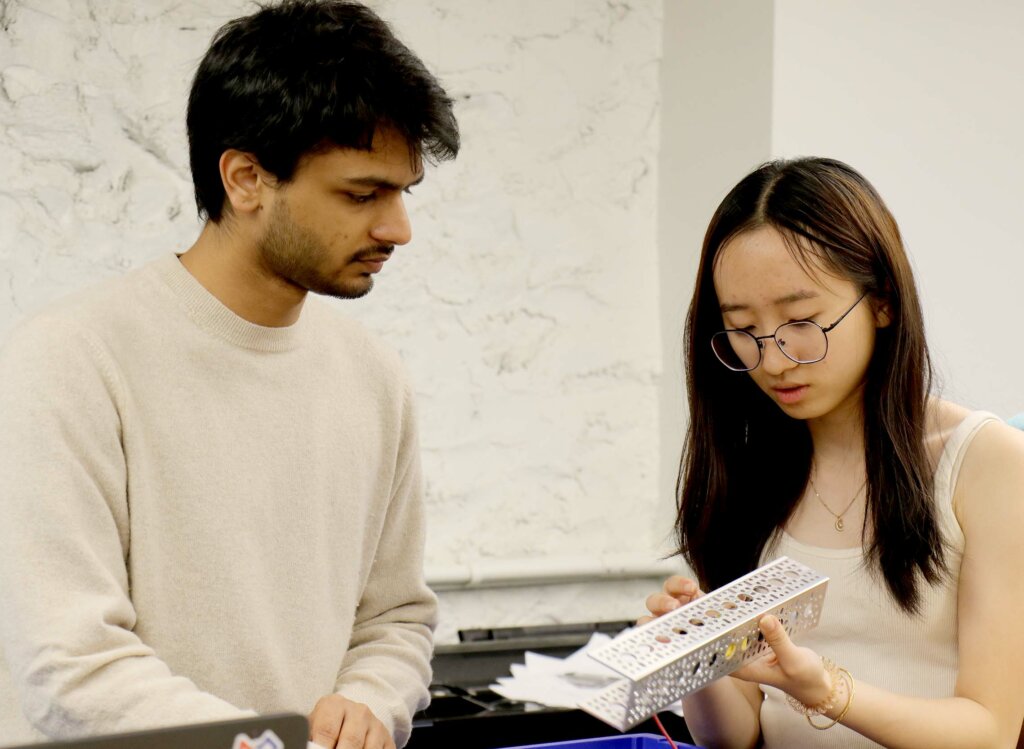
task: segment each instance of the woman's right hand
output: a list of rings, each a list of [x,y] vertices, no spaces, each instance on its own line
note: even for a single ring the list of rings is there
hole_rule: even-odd
[[[646,599],[646,606],[651,615],[642,617],[637,621],[637,625],[644,624],[704,595],[695,580],[681,576],[672,576],[664,582],[662,592],[653,594]]]

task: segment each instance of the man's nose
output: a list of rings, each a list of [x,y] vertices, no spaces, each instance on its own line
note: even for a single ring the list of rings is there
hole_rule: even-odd
[[[405,245],[411,241],[411,226],[401,193],[397,193],[391,200],[387,201],[386,209],[379,216],[377,221],[370,231],[372,238],[384,244],[399,245]]]

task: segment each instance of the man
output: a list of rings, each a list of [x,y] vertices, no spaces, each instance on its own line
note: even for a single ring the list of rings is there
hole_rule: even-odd
[[[16,329],[0,356],[0,734],[3,743],[104,733],[286,710],[309,713],[312,740],[325,747],[387,748],[406,743],[414,711],[425,704],[436,602],[422,578],[423,526],[418,448],[410,391],[396,356],[306,292],[349,298],[365,295],[395,247],[411,239],[402,194],[423,178],[423,161],[454,158],[460,142],[450,100],[417,58],[366,7],[344,0],[287,0],[222,27],[200,65],[190,95],[187,123],[197,204],[207,222],[194,246],[55,306]]]

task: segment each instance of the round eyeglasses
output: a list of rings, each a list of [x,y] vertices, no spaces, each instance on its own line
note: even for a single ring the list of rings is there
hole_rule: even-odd
[[[766,339],[774,339],[780,351],[789,359],[800,364],[816,363],[825,358],[828,348],[828,334],[868,295],[865,291],[846,312],[830,325],[823,327],[809,320],[791,322],[781,325],[770,335],[756,336],[744,330],[730,329],[717,332],[711,337],[711,346],[718,360],[728,369],[738,372],[751,371],[761,364]]]

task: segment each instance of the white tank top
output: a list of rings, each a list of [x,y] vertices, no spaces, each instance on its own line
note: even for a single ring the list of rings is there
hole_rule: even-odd
[[[971,412],[947,439],[935,476],[934,493],[938,523],[946,542],[950,577],[946,583],[935,586],[921,583],[921,614],[916,616],[907,615],[894,603],[883,580],[866,568],[862,549],[831,549],[804,545],[784,533],[778,545],[763,561],[787,555],[830,577],[819,627],[798,636],[796,641],[848,669],[856,679],[899,694],[929,698],[952,697],[958,669],[957,637],[957,585],[965,538],[952,510],[952,497],[963,456],[977,431],[986,423],[998,418],[985,412]],[[783,691],[763,686],[766,695],[760,715],[764,749],[855,749],[881,746],[842,725],[821,732],[810,727],[805,718],[788,707]]]

